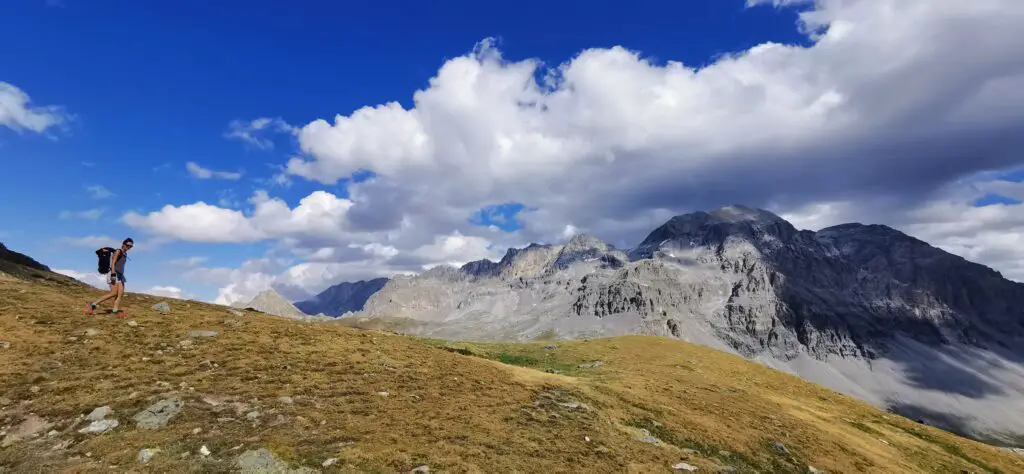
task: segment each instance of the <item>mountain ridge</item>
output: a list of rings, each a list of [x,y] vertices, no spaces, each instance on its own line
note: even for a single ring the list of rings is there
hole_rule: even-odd
[[[316,295],[312,298],[294,303],[295,307],[306,314],[323,314],[334,317],[339,317],[347,313],[361,310],[370,296],[381,289],[390,279],[385,277],[366,280],[360,280],[353,282],[342,282],[331,286]]]
[[[1008,281],[992,269],[951,254],[890,227],[849,223],[814,231],[801,230],[769,211],[737,205],[675,216],[653,230],[621,261],[589,244],[587,257],[554,264],[569,245],[532,244],[522,249],[510,249],[499,262],[479,261],[458,267],[436,268],[415,277],[394,279],[367,300],[364,310],[353,315],[361,321],[376,318],[405,320],[410,334],[453,339],[485,340],[580,339],[631,334],[659,335],[700,343],[765,363],[883,406],[908,409],[939,406],[951,410],[946,416],[931,415],[932,422],[979,436],[1024,436],[1024,416],[1000,417],[995,410],[1018,406],[1024,414],[1024,355],[1019,348],[1024,340],[1024,311],[1012,304],[1024,299],[1024,284]],[[955,371],[964,388],[950,387],[943,372]],[[988,356],[1006,365],[1001,370],[988,367]],[[967,393],[975,395],[962,405],[954,399]],[[971,351],[980,351],[977,359],[962,360]]]

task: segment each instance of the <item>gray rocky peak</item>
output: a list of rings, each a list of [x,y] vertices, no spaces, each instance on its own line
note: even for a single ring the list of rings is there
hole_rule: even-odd
[[[615,251],[613,247],[601,240],[586,234],[578,234],[570,239],[559,251],[548,268],[549,272],[563,270],[579,262],[597,261],[601,264],[617,267],[626,259],[624,254]]]
[[[727,239],[745,239],[756,245],[770,249],[788,241],[800,234],[798,230],[782,218],[766,210],[734,205],[707,212],[700,211],[676,216],[650,233],[630,254],[630,258],[635,260],[653,257],[657,251],[663,247],[688,248],[724,244]]]
[[[237,302],[232,305],[238,308],[252,308],[267,314],[275,315],[283,317],[301,319],[307,316],[274,290],[269,289],[261,292],[248,302]]]
[[[532,278],[541,275],[557,256],[562,246],[539,244],[534,243],[522,249],[509,249],[505,256],[498,263],[498,276],[503,279],[526,278]]]

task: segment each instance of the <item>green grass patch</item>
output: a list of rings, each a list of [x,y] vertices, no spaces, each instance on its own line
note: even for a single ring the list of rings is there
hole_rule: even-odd
[[[882,436],[882,433],[874,429],[869,426],[859,422],[855,421],[847,421],[848,424],[859,430],[871,435],[876,436]]]
[[[905,428],[897,425],[891,425],[921,440],[939,447],[949,454],[958,458],[968,463],[983,469],[988,472],[994,474],[1002,474],[1002,471],[970,456],[957,446],[953,444],[942,441],[926,433],[917,430]]]
[[[477,357],[496,361],[506,364],[535,369],[551,373],[567,375],[577,375],[580,371],[578,365],[582,362],[577,360],[571,360],[557,349],[551,350],[545,349],[546,345],[534,343],[496,343],[492,344],[482,343],[453,343],[449,341],[425,338],[414,338],[419,342],[429,346],[463,355]]]
[[[539,361],[536,358],[524,355],[512,354],[505,352],[501,352],[497,359],[499,361],[506,364],[527,367],[536,367],[540,365]]]

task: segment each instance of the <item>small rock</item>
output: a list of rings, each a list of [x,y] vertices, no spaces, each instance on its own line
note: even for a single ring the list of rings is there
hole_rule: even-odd
[[[201,433],[202,432],[202,428],[196,427],[198,428],[193,429],[192,432],[193,435],[197,435]]]
[[[100,421],[107,417],[111,412],[110,406],[103,406],[94,409],[86,418],[91,421]]]
[[[180,412],[184,404],[178,397],[172,397],[158,401],[144,410],[137,413],[133,418],[136,423],[136,428],[144,430],[153,430],[161,428],[167,425],[170,420]]]
[[[71,342],[75,342],[78,341],[79,338],[74,336],[70,336],[66,339]]]
[[[593,361],[591,362],[587,362],[579,365],[578,367],[581,369],[588,369],[595,368],[603,366],[603,361]]]
[[[57,436],[60,434],[59,432],[55,430],[52,430],[46,434],[48,435],[46,436],[51,437]]]
[[[182,348],[189,348],[193,346],[193,342],[191,339],[187,339],[179,342],[179,346]]]
[[[584,436],[585,442],[590,442],[591,440],[592,439],[588,436]]]
[[[36,386],[34,386],[30,387],[30,393],[37,394],[41,390],[40,387]]]
[[[245,315],[245,313],[241,311],[234,309],[228,309],[229,313],[230,313],[235,316],[242,317],[246,316]]]
[[[134,320],[132,320],[127,322],[127,325],[131,327],[138,327],[138,323]]]
[[[199,451],[199,453],[203,456],[209,456],[211,453],[207,446],[203,445],[202,445]]]
[[[377,394],[382,397],[388,397],[389,395],[389,393],[387,392],[378,392]]]
[[[294,403],[292,397],[288,396],[282,396],[278,398],[279,403],[290,405]]]
[[[580,409],[586,410],[590,408],[586,405],[578,402],[567,402],[558,404],[562,406],[571,410]]]
[[[84,336],[89,337],[93,337],[97,336],[101,334],[101,331],[98,330],[93,328],[87,328],[84,332]]]
[[[172,310],[167,302],[159,302],[150,308],[156,311],[165,314],[169,313]]]
[[[204,338],[215,337],[218,335],[218,331],[201,330],[190,330],[187,334],[188,337],[193,338]]]
[[[2,442],[0,442],[0,448],[9,446],[14,443],[23,439],[32,437],[52,427],[54,423],[49,423],[44,419],[35,415],[28,415],[23,421],[5,435]]]
[[[289,465],[275,456],[272,452],[264,448],[256,450],[249,450],[238,456],[235,463],[235,467],[240,471],[246,473],[254,473],[254,472],[267,473],[311,474],[317,472],[309,468],[303,467],[296,469],[291,469]]]
[[[410,473],[426,473],[430,472],[430,469],[428,465],[421,465],[411,470]]]
[[[648,430],[644,429],[640,429],[637,435],[637,439],[642,442],[652,444],[658,444],[662,442],[656,437],[652,436]]]
[[[544,347],[545,348],[543,349],[548,351],[557,349],[559,347],[556,345],[549,345]]]
[[[771,444],[774,449],[778,452],[782,454],[789,454],[789,452],[787,448],[780,442],[773,440]]]
[[[336,458],[330,458],[323,461],[322,466],[323,467],[329,467],[337,462],[339,460]]]
[[[691,465],[686,463],[681,462],[672,466],[674,470],[681,471],[685,471],[692,472],[697,471],[697,467]]]
[[[102,433],[115,428],[120,425],[117,419],[105,419],[105,420],[93,421],[86,427],[77,431],[80,433]]]
[[[813,466],[809,465],[808,466],[808,473],[811,474],[824,474],[824,471],[818,469]]]
[[[224,325],[231,327],[236,328],[244,326],[245,323],[242,321],[231,319],[227,319],[223,321]]]
[[[155,455],[156,453],[160,451],[158,448],[145,448],[140,450],[137,456],[137,461],[144,464],[149,462]]]
[[[0,341],[0,349],[6,349],[10,348],[11,345],[10,342],[6,341]]]

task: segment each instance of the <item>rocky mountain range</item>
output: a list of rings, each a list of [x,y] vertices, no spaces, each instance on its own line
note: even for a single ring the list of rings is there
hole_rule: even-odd
[[[436,267],[418,276],[395,276],[352,317],[387,320],[401,332],[448,339],[485,340],[581,339],[629,334],[659,335],[695,342],[740,355],[922,421],[983,440],[1021,445],[1024,435],[1024,284],[1008,280],[996,271],[951,254],[891,228],[878,225],[844,224],[813,232],[799,229],[768,211],[737,206],[676,216],[650,233],[638,246],[625,252],[590,236],[578,235],[564,245],[535,245],[509,250],[499,262],[477,261],[458,267]]]
[[[377,278],[369,280],[362,280],[354,282],[342,282],[326,289],[311,299],[295,303],[295,307],[307,314],[322,314],[337,317],[349,312],[361,311],[369,297],[381,289],[390,280],[386,278]]]

